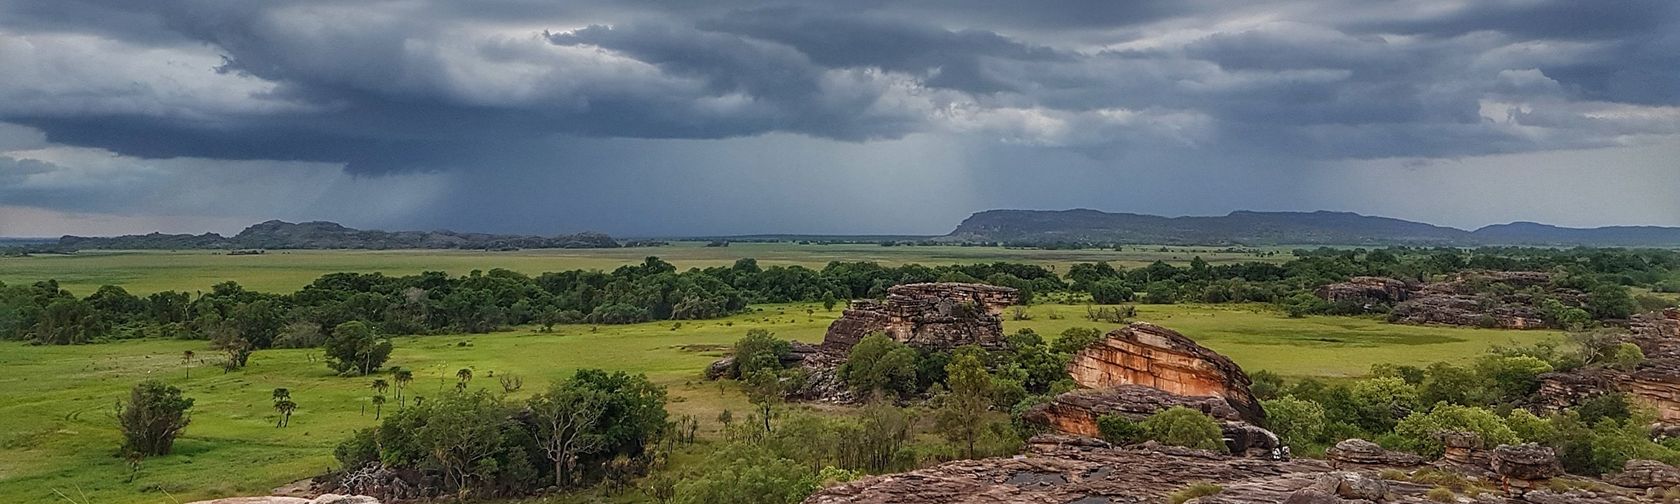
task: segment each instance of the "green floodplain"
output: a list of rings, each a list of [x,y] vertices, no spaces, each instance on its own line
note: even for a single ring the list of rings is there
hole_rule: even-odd
[[[32,346],[19,342],[0,342],[0,502],[38,502],[71,501],[104,504],[185,502],[221,496],[263,494],[278,486],[316,475],[335,465],[331,450],[353,430],[376,425],[368,377],[339,377],[326,367],[316,349],[258,351],[245,370],[226,374],[208,362],[184,364],[182,351],[213,355],[206,341],[152,339],[73,346]],[[1157,260],[1184,262],[1198,255],[1211,262],[1269,260],[1252,252],[1219,252],[1212,248],[1041,251],[980,247],[884,247],[876,245],[735,244],[724,248],[682,243],[658,248],[497,252],[435,251],[274,251],[263,255],[231,256],[205,252],[105,252],[70,255],[0,258],[0,280],[9,283],[55,278],[81,296],[104,284],[121,285],[133,292],[206,289],[214,283],[231,279],[256,290],[290,292],[327,272],[350,271],[407,274],[436,269],[459,275],[474,269],[506,268],[526,273],[580,268],[609,269],[655,254],[683,268],[729,264],[740,257],[755,257],[763,264],[820,267],[830,261],[942,264],[1009,261],[1056,265],[1102,260],[1133,267]],[[739,390],[703,381],[702,370],[748,330],[761,327],[787,339],[816,343],[839,312],[815,304],[757,305],[745,313],[714,320],[613,325],[559,325],[550,333],[529,325],[495,333],[398,337],[390,363],[415,372],[410,394],[429,395],[454,385],[456,368],[474,369],[470,388],[502,391],[493,375],[517,374],[528,384],[513,397],[524,397],[583,366],[643,373],[670,391],[670,413],[701,418],[701,444],[717,436],[716,416],[725,409],[750,410]],[[1376,363],[1420,365],[1438,361],[1467,362],[1494,345],[1528,344],[1561,336],[1558,332],[1391,325],[1375,317],[1288,317],[1268,305],[1139,305],[1136,320],[1164,324],[1233,359],[1248,371],[1269,370],[1288,377],[1344,378],[1363,375]],[[146,460],[137,473],[115,452],[120,440],[113,408],[135,382],[151,378],[175,385],[196,400],[191,422],[171,455]],[[1076,325],[1111,330],[1118,325],[1087,321],[1083,304],[1035,304],[1028,309],[1031,320],[1005,320],[1008,333],[1027,327],[1049,338]],[[299,405],[288,428],[277,429],[269,391],[288,387]],[[640,493],[626,492],[603,501],[639,502]]]

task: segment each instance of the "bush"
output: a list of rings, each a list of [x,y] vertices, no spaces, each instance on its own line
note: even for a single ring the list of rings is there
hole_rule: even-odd
[[[1417,389],[1400,378],[1368,378],[1355,382],[1348,389],[1348,401],[1354,415],[1353,419],[1354,423],[1367,431],[1375,433],[1388,431],[1392,429],[1399,418],[1414,410],[1419,406]]]
[[[1147,304],[1174,304],[1177,300],[1179,287],[1175,282],[1169,281],[1157,281],[1149,284],[1145,287],[1144,296],[1142,301]]]
[[[1251,381],[1251,392],[1255,397],[1263,400],[1268,399],[1275,399],[1281,397],[1285,384],[1284,379],[1279,375],[1268,370],[1260,370],[1250,375]]]
[[[1148,434],[1149,438],[1165,444],[1222,452],[1227,451],[1220,426],[1214,419],[1199,411],[1180,406],[1175,407],[1155,414],[1142,422],[1142,426]]]
[[[1447,488],[1438,486],[1433,488],[1426,492],[1425,497],[1430,500],[1435,502],[1450,503],[1457,502],[1457,496],[1453,491]]]
[[[1623,342],[1609,349],[1603,363],[1608,367],[1624,371],[1632,371],[1645,360],[1645,356],[1641,348],[1632,343]]]
[[[1051,345],[1051,350],[1056,353],[1063,354],[1074,354],[1100,340],[1104,337],[1103,333],[1096,328],[1082,327],[1074,327],[1063,331],[1058,338]]]
[[[678,483],[675,502],[682,504],[704,504],[730,502],[774,504],[797,504],[818,488],[818,475],[804,465],[790,459],[780,457],[763,447],[744,443],[729,443],[707,457],[700,472]]]
[[[340,443],[334,450],[334,457],[340,464],[341,469],[348,471],[379,461],[380,453],[375,429],[369,428],[357,429],[350,438]]]
[[[1394,438],[1400,445],[1390,447],[1432,457],[1440,456],[1444,450],[1439,438],[1440,434],[1450,432],[1471,432],[1479,435],[1486,446],[1496,446],[1502,444],[1515,444],[1520,441],[1517,435],[1497,414],[1482,408],[1447,404],[1437,404],[1429,413],[1414,413],[1401,420],[1394,429]]]
[[[1287,396],[1277,399],[1261,401],[1267,416],[1267,427],[1276,434],[1285,445],[1295,447],[1305,447],[1325,442],[1324,436],[1327,423],[1325,409],[1317,403]]]
[[[1533,394],[1540,386],[1538,376],[1554,370],[1550,363],[1537,357],[1527,356],[1487,356],[1478,360],[1476,364],[1477,373],[1482,377],[1493,400],[1504,402],[1518,402]]]
[[[749,376],[755,372],[765,368],[777,372],[782,369],[782,359],[791,352],[791,344],[787,341],[776,338],[769,331],[761,329],[750,329],[746,335],[734,344],[734,358],[730,376],[737,377]]]
[[[180,388],[166,385],[156,380],[148,380],[138,384],[132,389],[128,402],[119,404],[117,416],[124,439],[122,449],[124,453],[142,456],[165,455],[171,451],[174,440],[191,421],[186,412],[194,405],[194,399],[183,397]]]
[[[1127,445],[1139,443],[1147,439],[1148,434],[1145,428],[1140,424],[1120,415],[1103,415],[1096,420],[1100,438],[1115,445]]]
[[[1582,422],[1588,425],[1594,425],[1603,420],[1608,419],[1620,422],[1627,420],[1633,416],[1632,408],[1626,395],[1619,393],[1610,393],[1600,395],[1584,400],[1576,409]]]
[[[1639,307],[1626,287],[1610,284],[1602,284],[1590,290],[1584,308],[1596,318],[1601,320],[1612,319],[1625,319],[1632,315]]]
[[[1123,281],[1115,279],[1107,279],[1094,282],[1089,289],[1094,303],[1103,304],[1119,304],[1133,301],[1135,294],[1133,287]]]

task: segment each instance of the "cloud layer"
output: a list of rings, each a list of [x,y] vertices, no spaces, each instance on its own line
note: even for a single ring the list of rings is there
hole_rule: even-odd
[[[532,231],[596,228],[635,233],[791,231],[940,232],[938,220],[993,206],[1088,206],[1135,211],[1216,213],[1242,207],[1311,208],[1349,202],[1277,180],[1348,166],[1329,180],[1393,158],[1405,163],[1531,155],[1546,165],[1547,153],[1601,149],[1673,149],[1680,130],[1680,4],[1667,0],[1159,1],[756,2],[348,0],[0,0],[0,145],[0,204],[74,212],[311,217],[408,226],[508,227]],[[909,183],[929,201],[899,203],[921,219],[847,223],[828,211],[872,200],[881,185]],[[1659,204],[1671,191],[1632,195],[1600,220],[1680,224],[1680,209]],[[296,193],[373,195],[355,204],[243,197],[251,180]],[[1470,162],[1457,169],[1430,171],[1436,183],[1517,176],[1522,167]],[[1193,194],[1103,199],[1091,184],[1119,178]],[[746,219],[716,197],[754,186],[775,219]],[[518,190],[537,182],[566,200],[501,198],[460,188]],[[1011,193],[1045,171],[1069,178],[1067,188]],[[793,199],[805,180],[824,180],[823,194]],[[636,187],[609,200],[591,187]],[[1547,177],[1592,170],[1559,165]],[[174,184],[193,184],[186,194],[157,192]],[[1460,217],[1471,222],[1510,212]]]

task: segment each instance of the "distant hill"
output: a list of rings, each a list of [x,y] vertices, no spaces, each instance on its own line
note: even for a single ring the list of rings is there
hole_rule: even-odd
[[[1614,227],[1579,229],[1529,223],[1520,223],[1483,227],[1475,232],[1417,222],[1344,212],[1269,212],[1237,211],[1224,216],[1171,217],[1077,209],[1057,211],[1019,210],[989,210],[973,214],[942,240],[961,242],[993,242],[1030,244],[1063,243],[1157,244],[1174,245],[1420,245],[1462,246],[1495,245],[1680,246],[1680,228],[1658,227]]]
[[[396,231],[360,230],[325,221],[295,223],[272,220],[251,226],[231,238],[212,233],[196,235],[158,233],[109,237],[63,236],[52,248],[59,250],[102,249],[131,250],[156,249],[497,249],[523,248],[615,248],[620,244],[604,233],[584,233],[548,237],[475,233],[461,233],[450,231]]]

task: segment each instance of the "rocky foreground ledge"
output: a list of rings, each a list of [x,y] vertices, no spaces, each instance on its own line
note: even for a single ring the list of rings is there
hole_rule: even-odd
[[[372,497],[364,496],[351,496],[332,494],[324,494],[312,499],[293,497],[270,496],[264,497],[236,497],[194,502],[188,504],[380,504],[380,501]]]
[[[1327,460],[1276,460],[1227,456],[1205,451],[1149,443],[1119,448],[1091,438],[1046,435],[1033,438],[1025,456],[957,461],[913,472],[871,477],[822,490],[804,501],[808,504],[1134,504],[1165,502],[1174,494],[1197,484],[1217,484],[1219,492],[1186,500],[1186,504],[1420,504],[1446,502],[1500,504],[1627,504],[1663,502],[1657,496],[1647,497],[1646,485],[1657,486],[1678,474],[1672,467],[1648,461],[1631,463],[1627,475],[1634,488],[1562,475],[1548,449],[1531,446],[1501,447],[1488,457],[1489,466],[1467,466],[1443,461],[1426,467],[1414,456],[1385,452],[1371,443],[1353,440],[1340,444]],[[1446,501],[1442,495],[1426,496],[1438,486],[1410,481],[1413,474],[1455,474],[1479,485],[1477,490],[1459,492]]]

